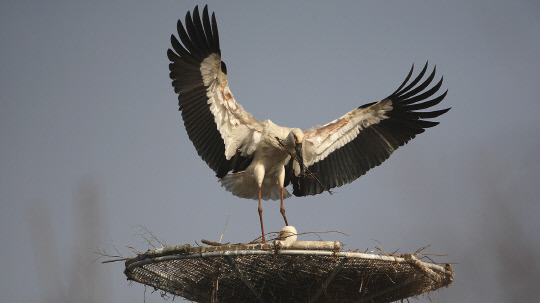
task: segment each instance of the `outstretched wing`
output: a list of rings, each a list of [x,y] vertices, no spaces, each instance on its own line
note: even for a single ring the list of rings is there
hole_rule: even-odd
[[[442,83],[442,79],[430,89],[426,89],[435,77],[435,67],[427,79],[423,80],[428,64],[411,83],[407,85],[412,74],[414,65],[400,87],[388,97],[380,101],[364,105],[325,125],[312,128],[305,132],[303,151],[304,163],[310,173],[291,176],[291,181],[294,189],[293,193],[297,196],[315,195],[327,190],[352,182],[372,168],[379,165],[390,156],[392,152],[428,128],[435,126],[438,122],[423,120],[437,117],[447,112],[450,108],[432,111],[422,111],[436,105],[442,101],[446,95],[446,91],[430,100],[426,100],[437,93]]]
[[[240,106],[235,100],[228,86],[226,66],[221,60],[218,31],[215,15],[210,19],[206,5],[203,10],[202,21],[196,5],[192,18],[189,11],[185,16],[185,28],[179,19],[177,24],[178,32],[181,44],[173,34],[171,40],[173,50],[169,49],[167,53],[169,60],[170,77],[175,91],[178,95],[179,106],[188,135],[202,159],[215,171],[217,176],[221,178],[231,171],[237,171],[244,170],[249,164],[262,130],[262,125]]]

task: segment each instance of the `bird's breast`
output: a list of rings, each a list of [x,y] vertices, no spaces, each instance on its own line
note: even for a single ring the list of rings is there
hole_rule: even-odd
[[[260,145],[255,154],[253,164],[257,163],[263,165],[265,169],[266,174],[271,174],[280,171],[282,167],[286,165],[290,158],[289,154],[287,153],[280,147],[267,144]]]

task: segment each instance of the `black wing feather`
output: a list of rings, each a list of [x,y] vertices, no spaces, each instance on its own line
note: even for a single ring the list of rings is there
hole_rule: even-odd
[[[430,100],[425,101],[438,92],[442,84],[442,79],[430,89],[426,90],[434,78],[436,68],[426,79],[421,82],[427,70],[427,62],[423,69],[413,81],[407,85],[413,72],[414,64],[405,80],[395,92],[385,99],[392,100],[392,110],[386,113],[387,118],[360,131],[356,138],[331,153],[325,158],[312,164],[308,169],[314,176],[302,175],[296,176],[289,171],[287,182],[293,183],[293,195],[300,196],[314,195],[351,182],[363,175],[372,168],[379,165],[389,157],[393,151],[402,146],[426,129],[435,126],[438,122],[423,120],[437,117],[447,112],[450,108],[431,111],[417,111],[430,108],[440,103],[446,95],[447,91]],[[373,102],[359,107],[363,108],[373,105]],[[292,170],[293,164],[287,166],[287,170]]]
[[[184,24],[179,20],[177,24],[177,29],[180,42],[175,36],[171,34],[171,45],[173,50],[169,49],[166,54],[171,62],[169,66],[170,76],[175,93],[178,93],[179,106],[188,135],[192,141],[199,155],[215,172],[218,178],[224,177],[229,171],[243,171],[251,163],[252,157],[243,157],[238,153],[228,161],[225,156],[225,145],[216,125],[208,103],[207,88],[204,84],[200,70],[200,66],[203,60],[213,53],[220,55],[219,39],[215,15],[210,19],[207,6],[203,7],[202,22],[197,5],[193,12],[193,18],[189,11],[186,15]]]

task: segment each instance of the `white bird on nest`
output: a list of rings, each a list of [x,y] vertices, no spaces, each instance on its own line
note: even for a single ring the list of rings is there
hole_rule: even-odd
[[[265,240],[262,214],[261,199],[281,200],[280,211],[287,226],[288,224],[282,199],[292,196],[285,187],[292,183],[294,196],[315,195],[353,181],[388,158],[393,151],[438,122],[423,120],[438,117],[450,109],[423,111],[436,105],[444,99],[447,91],[430,99],[441,88],[442,80],[428,89],[435,75],[435,70],[424,79],[427,63],[419,74],[409,83],[414,65],[406,78],[395,92],[378,102],[366,104],[354,109],[332,122],[303,131],[299,129],[279,126],[268,120],[261,122],[254,118],[235,101],[228,85],[226,64],[221,60],[218,31],[215,15],[210,16],[205,5],[201,19],[197,5],[192,15],[187,11],[184,27],[179,19],[177,26],[180,42],[172,34],[171,39],[173,50],[168,49],[170,76],[175,93],[179,94],[179,106],[188,135],[202,159],[214,170],[223,187],[238,197],[259,200],[258,210],[260,219],[263,244]]]

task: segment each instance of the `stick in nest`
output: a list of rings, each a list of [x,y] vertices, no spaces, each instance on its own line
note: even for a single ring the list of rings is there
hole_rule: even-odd
[[[316,235],[326,233],[338,233],[346,236],[350,236],[350,235],[343,232],[337,231],[313,231],[311,232],[306,232],[295,234],[298,235],[314,234]],[[271,232],[264,235],[269,239],[270,243],[279,237],[279,232]],[[262,236],[260,236],[250,242],[248,243],[250,244],[259,243]],[[276,235],[271,238],[267,235]],[[320,236],[319,235],[319,239],[322,240]]]
[[[223,243],[211,241],[209,240],[201,239],[201,242],[207,245],[214,246],[221,246],[230,244],[230,242]]]
[[[138,227],[140,232],[135,235],[142,237],[140,238],[142,238],[147,242],[148,246],[155,249],[159,248],[155,246],[153,241],[154,241],[158,242],[161,246],[161,248],[166,247],[166,243],[162,240],[161,240],[156,236],[147,228],[145,226],[139,225],[135,225],[131,228]],[[148,235],[150,236],[148,239]]]
[[[230,215],[228,215],[226,222],[220,237],[219,243],[223,242],[222,241],[223,236],[225,231],[227,227],[228,222],[230,217]]]

